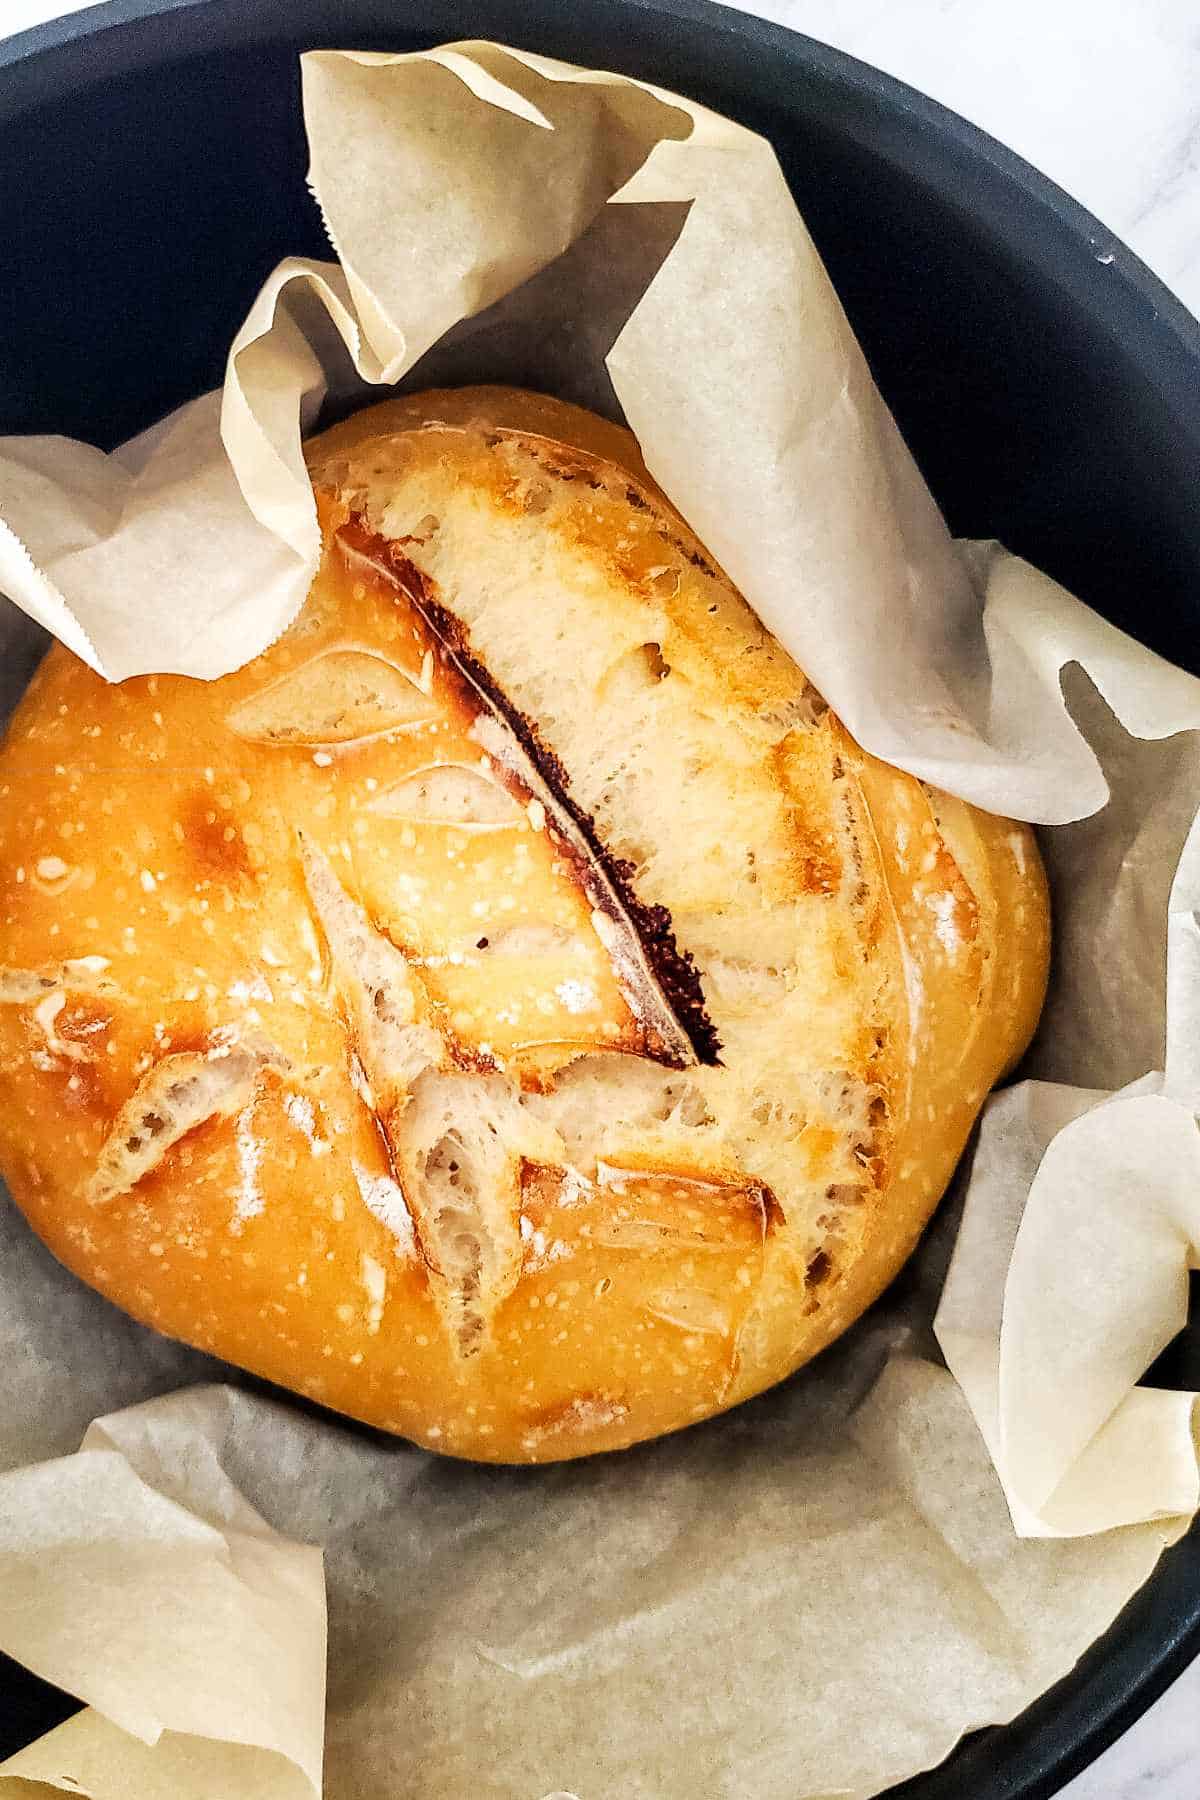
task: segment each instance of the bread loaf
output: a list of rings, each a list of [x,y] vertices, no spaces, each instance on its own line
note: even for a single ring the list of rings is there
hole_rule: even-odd
[[[59,646],[49,653],[11,724],[0,760],[0,1164],[32,1226],[67,1266],[142,1321],[358,1419],[460,1457],[537,1462],[614,1449],[711,1415],[778,1381],[834,1339],[893,1279],[938,1202],[988,1089],[1025,1048],[1042,1002],[1049,943],[1045,883],[1031,832],[939,793],[863,753],[649,480],[630,434],[561,403],[504,389],[419,394],[369,409],[308,445],[325,551],[305,609],[279,643],[236,673],[211,683],[159,676],[109,686]]]

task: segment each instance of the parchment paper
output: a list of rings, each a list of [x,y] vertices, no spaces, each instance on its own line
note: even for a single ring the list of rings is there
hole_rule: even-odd
[[[411,55],[312,53],[301,60],[312,180],[341,263],[287,259],[266,282],[233,346],[223,396],[198,399],[111,456],[52,437],[0,441],[0,587],[110,678],[164,668],[207,678],[241,665],[274,638],[299,608],[315,566],[319,536],[299,444],[331,378],[340,394],[414,373],[423,355],[460,321],[478,317],[573,246],[577,306],[558,318],[552,360],[539,360],[540,319],[523,356],[543,385],[567,363],[590,397],[609,383],[657,479],[861,742],[880,755],[988,808],[1043,823],[1087,816],[1105,800],[1105,782],[1061,702],[1059,667],[1078,658],[1137,735],[1157,739],[1196,723],[1195,684],[1158,662],[1151,707],[1137,683],[1119,682],[1130,641],[1049,584],[1041,587],[1000,558],[965,567],[879,395],[766,141],[676,95],[491,45],[472,44]],[[682,210],[673,244],[661,244],[662,207]],[[597,383],[596,349],[607,350],[607,382]],[[483,339],[469,331],[477,367]],[[630,268],[647,276],[631,293]]]
[[[499,1470],[460,1466],[242,1389],[210,1386],[220,1366],[147,1334],[61,1272],[8,1207],[0,1216],[0,1366],[9,1371],[0,1436],[0,1645],[88,1701],[90,1709],[0,1769],[18,1793],[39,1781],[80,1793],[292,1799],[319,1785],[324,1658],[316,1548],[326,1553],[330,1643],[325,1789],[330,1796],[608,1796],[865,1797],[939,1759],[964,1730],[1011,1717],[1077,1660],[1184,1528],[1198,1498],[1196,1399],[1139,1388],[1138,1377],[1183,1322],[1188,1265],[1197,1263],[1200,956],[1200,688],[996,546],[953,546],[877,392],[764,142],[672,95],[477,44],[407,58],[322,53],[303,59],[313,181],[341,263],[286,263],[270,278],[233,345],[223,395],[204,396],[111,457],[55,438],[0,443],[0,582],[24,610],[6,617],[14,689],[28,668],[37,618],[110,677],[158,668],[211,677],[246,660],[284,628],[306,591],[317,535],[298,444],[327,392],[343,405],[381,381],[517,379],[626,414],[658,479],[850,726],[873,750],[982,804],[1042,822],[1058,917],[1054,988],[1027,1080],[990,1105],[968,1182],[890,1298],[813,1369],[726,1419],[617,1457],[555,1469]]]

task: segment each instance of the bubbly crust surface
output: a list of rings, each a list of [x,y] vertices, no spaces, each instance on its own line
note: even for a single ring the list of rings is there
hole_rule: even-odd
[[[760,624],[646,475],[631,435],[572,407],[508,389],[420,394],[370,409],[309,444],[326,552],[303,613],[281,641],[245,668],[212,684],[159,676],[108,686],[59,646],[36,673],[0,754],[0,1168],[34,1227],[67,1266],[141,1320],[352,1416],[460,1457],[547,1462],[622,1446],[707,1417],[779,1380],[844,1331],[900,1269],[941,1195],[988,1089],[1025,1048],[1042,1002],[1049,946],[1045,878],[1029,829],[974,810],[866,756]]]

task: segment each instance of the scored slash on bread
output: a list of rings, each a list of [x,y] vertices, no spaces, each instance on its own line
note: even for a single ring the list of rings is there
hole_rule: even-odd
[[[66,961],[42,970],[0,968],[0,1004],[26,1004],[40,1001],[49,994],[75,992],[116,993],[116,985],[104,973],[110,966],[108,958],[92,955]]]
[[[348,1017],[352,1049],[364,1072],[395,1176],[411,1213],[458,1351],[466,1356],[477,1352],[490,1319],[519,1279],[521,1256],[518,1221],[523,1161],[554,1160],[562,1151],[557,1135],[521,1110],[517,1084],[494,1071],[491,1059],[467,1052],[431,1022],[435,1016],[420,978],[401,951],[371,923],[342,887],[326,856],[300,836],[306,884],[329,948],[334,986]]]
[[[667,908],[641,905],[629,884],[630,866],[607,852],[588,816],[572,804],[567,774],[540,743],[533,723],[516,709],[476,655],[472,655],[460,623],[434,600],[410,556],[384,538],[368,532],[361,518],[353,517],[337,529],[336,540],[349,565],[396,584],[417,609],[438,638],[442,650],[480,705],[469,734],[520,793],[528,808],[539,808],[543,824],[548,818],[593,906],[593,925],[622,976],[633,1011],[645,1030],[644,1053],[682,1068],[697,1060],[716,1061],[719,1045],[706,1012],[699,974],[692,959],[679,951]]]
[[[306,884],[329,949],[333,985],[347,1016],[353,1055],[361,1065],[397,1183],[413,1217],[422,1250],[460,1355],[478,1354],[493,1316],[519,1280],[522,1258],[519,1222],[522,1182],[527,1170],[541,1168],[561,1179],[567,1158],[563,1141],[545,1109],[541,1118],[523,1107],[520,1083],[496,1071],[491,1059],[464,1049],[437,1019],[419,975],[392,941],[377,930],[342,887],[327,857],[299,833]],[[713,1240],[693,1226],[604,1221],[597,1231],[598,1242],[652,1249],[671,1235],[702,1252]],[[613,1169],[580,1144],[576,1154],[601,1188],[638,1189],[654,1175],[637,1169]],[[773,1198],[757,1191],[753,1200],[765,1213]],[[590,1188],[590,1177],[572,1166],[577,1181]]]
[[[298,832],[305,882],[329,948],[335,985],[348,1008],[355,1051],[369,1082],[376,1106],[384,1113],[404,1105],[416,1078],[429,1069],[449,1066],[449,1050],[443,1036],[430,1024],[428,1001],[404,954],[382,933],[375,929],[338,880],[326,856]]]
[[[108,959],[97,955],[71,959],[40,971],[0,967],[0,1005],[30,1006],[32,1023],[43,1035],[43,1046],[30,1052],[37,1065],[49,1069],[66,1062],[85,1063],[94,1061],[94,1052],[84,1038],[63,1035],[59,1030],[59,1021],[72,996],[91,995],[99,997],[116,996],[120,991],[105,972],[110,966]]]
[[[422,683],[380,657],[351,645],[327,651],[243,703],[227,716],[228,728],[247,740],[269,744],[309,746],[360,742],[367,737],[418,726],[436,717],[437,707]]]
[[[89,1204],[103,1205],[134,1188],[150,1171],[158,1167],[172,1147],[203,1123],[237,1116],[252,1098],[262,1071],[268,1067],[287,1068],[287,1060],[271,1047],[253,1048],[220,1044],[206,1055],[184,1053],[166,1056],[146,1074],[118,1113],[98,1155],[96,1167],[85,1191]]]
[[[371,802],[371,811],[415,824],[449,824],[470,831],[493,831],[513,824],[519,811],[517,802],[504,786],[480,770],[463,764],[431,764],[408,775]]]

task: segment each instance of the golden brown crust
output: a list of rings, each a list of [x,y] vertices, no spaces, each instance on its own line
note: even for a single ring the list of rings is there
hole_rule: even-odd
[[[896,1273],[941,1194],[986,1091],[1029,1041],[1043,994],[1048,948],[1046,886],[1031,832],[930,791],[863,753],[760,626],[648,478],[629,433],[545,397],[479,388],[388,401],[309,446],[328,550],[305,612],[280,642],[244,669],[212,685],[159,676],[108,687],[60,647],[41,666],[0,755],[0,1165],[33,1226],[67,1265],[141,1319],[360,1419],[452,1453],[494,1460],[551,1460],[621,1446],[702,1418],[776,1381],[836,1337]],[[654,953],[654,917],[694,962],[722,1060],[671,1068],[657,993],[636,972]],[[443,644],[445,616],[513,713],[531,721],[565,792],[540,788]],[[627,916],[605,915],[582,871],[563,798],[628,875]]]
[[[558,455],[581,455],[619,466],[653,494],[667,511],[674,511],[648,472],[633,433],[579,406],[535,392],[496,385],[481,385],[466,388],[430,390],[386,400],[355,414],[309,441],[308,456],[324,465],[354,456],[363,446],[433,424],[454,428],[515,431],[527,440],[540,439]]]

